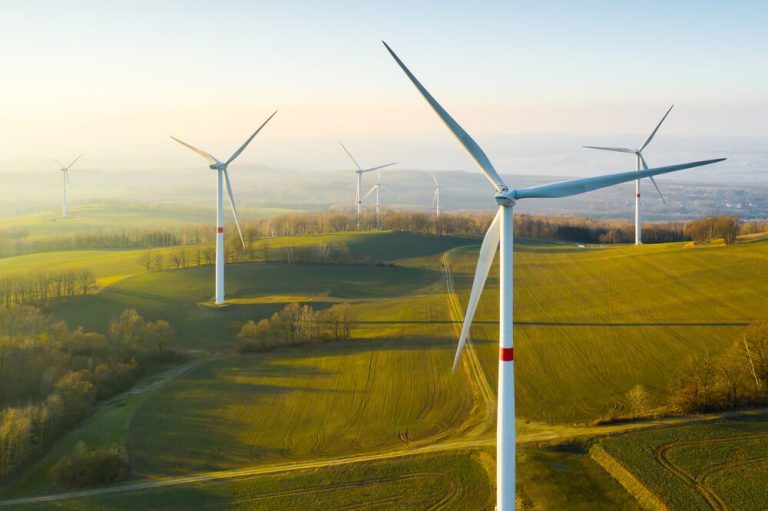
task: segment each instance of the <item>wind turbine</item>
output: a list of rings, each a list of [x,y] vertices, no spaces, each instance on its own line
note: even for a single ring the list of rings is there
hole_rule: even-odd
[[[362,199],[361,191],[362,181],[362,174],[387,167],[395,164],[395,162],[364,169],[362,169],[358,163],[341,141],[339,143],[346,153],[354,163],[357,168],[355,171],[357,175],[356,192],[355,202],[356,206],[357,222],[358,231],[360,228],[360,219]],[[377,193],[377,204],[378,202],[378,191]]]
[[[377,230],[381,228],[380,202],[381,173],[380,168],[377,172],[377,181],[366,194],[364,198],[367,198],[372,192],[376,191],[376,222]]]
[[[632,180],[709,164],[724,160],[720,159],[695,162],[638,171],[631,171],[588,178],[576,179],[540,186],[518,189],[509,189],[495,169],[484,152],[471,137],[438,103],[422,85],[386,43],[384,44],[388,51],[413,84],[462,145],[494,188],[498,211],[483,239],[473,284],[453,366],[454,371],[467,338],[472,319],[497,249],[500,244],[500,320],[499,324],[500,346],[498,385],[497,444],[497,511],[515,511],[515,411],[513,345],[513,208],[518,200],[533,198],[554,198],[575,195]]]
[[[222,162],[208,153],[182,141],[172,136],[171,138],[208,160],[210,169],[217,171],[217,212],[216,223],[217,227],[216,248],[215,279],[215,303],[220,306],[224,301],[224,248],[223,219],[222,178],[225,182],[228,196],[237,229],[243,246],[245,246],[230,182],[228,174],[228,165],[238,157],[253,139],[278,111],[275,111],[232,155],[226,162]]]
[[[635,158],[636,170],[648,169],[647,163],[643,157],[642,152],[650,143],[659,129],[661,125],[669,114],[674,106],[673,104],[664,115],[656,127],[651,133],[639,149],[635,149],[612,147],[590,146],[582,146],[586,148],[618,152],[634,154]],[[642,244],[641,226],[640,193],[640,177],[635,180],[635,242],[636,246]],[[661,198],[662,202],[666,203],[659,187],[653,177],[649,175],[649,178],[655,187]]]
[[[434,174],[430,173],[432,178],[435,183],[435,191],[433,197],[433,201],[432,205],[435,206],[435,215],[436,219],[439,219],[440,213],[440,198],[439,194],[440,188],[439,182]]]
[[[55,159],[52,158],[53,161],[60,166],[60,170],[62,173],[62,182],[63,186],[62,193],[62,217],[67,217],[67,186],[69,183],[69,169],[78,161],[82,154],[79,154],[67,167]]]

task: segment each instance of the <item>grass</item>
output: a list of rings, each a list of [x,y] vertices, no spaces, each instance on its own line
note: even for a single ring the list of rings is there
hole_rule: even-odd
[[[577,510],[592,511],[599,502],[600,509],[610,509],[616,511],[640,511],[640,507],[609,474],[587,456],[584,446],[577,444],[549,446],[527,445],[520,448],[517,455],[518,473],[518,497],[524,510]]]
[[[235,357],[212,363],[171,383],[138,408],[131,423],[126,442],[132,465],[138,473],[150,477],[235,468],[268,463],[324,458],[401,448],[432,442],[451,433],[469,419],[473,403],[471,392],[463,379],[452,377],[449,370],[453,347],[443,342],[376,339],[285,348],[263,353]]]
[[[730,415],[710,422],[681,427],[671,427],[622,435],[600,441],[603,448],[616,458],[652,491],[668,503],[672,509],[701,510],[716,509],[761,510],[768,507],[768,495],[764,491],[768,470],[768,415],[764,411]]]
[[[17,506],[19,510],[45,509],[94,511],[98,510],[179,509],[191,510],[208,509],[274,510],[279,509],[361,509],[380,510],[389,509],[414,510],[437,509],[464,511],[488,511],[493,509],[493,494],[481,459],[489,457],[487,453],[467,451],[450,454],[423,455],[402,459],[364,463],[297,472],[282,473],[179,486],[174,486],[121,494],[113,494],[38,505]]]
[[[759,318],[768,318],[768,279],[758,278],[756,273],[768,262],[768,242],[751,242],[728,247],[685,248],[684,244],[609,247],[580,249],[573,246],[518,241],[515,248],[515,343],[518,415],[546,422],[587,422],[605,413],[609,402],[623,403],[625,393],[637,383],[646,386],[659,404],[667,388],[667,381],[689,354],[708,351],[715,356],[728,347],[745,325]],[[473,332],[484,368],[495,389],[496,381],[498,334],[498,276],[494,267],[479,307]],[[476,250],[459,249],[450,254],[462,303],[466,303],[474,272]]]

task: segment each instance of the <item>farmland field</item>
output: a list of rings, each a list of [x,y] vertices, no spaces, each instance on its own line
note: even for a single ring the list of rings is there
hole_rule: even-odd
[[[731,344],[735,336],[751,321],[768,318],[768,280],[757,275],[768,262],[768,243],[763,241],[732,246],[689,248],[681,243],[635,247],[578,248],[571,245],[524,242],[515,244],[515,343],[518,413],[522,416],[546,422],[587,422],[605,413],[609,403],[623,403],[624,395],[634,385],[643,384],[658,400],[666,390],[669,377],[689,355],[706,351],[715,356]],[[498,281],[495,266],[475,317],[480,323],[473,328],[473,335],[489,379],[495,389],[497,358]],[[475,250],[458,249],[448,253],[461,302],[466,303],[474,272]]]
[[[765,491],[765,483],[768,473],[768,417],[764,411],[733,414],[713,421],[687,426],[665,428],[628,434],[602,440],[599,444],[620,462],[652,492],[673,509],[698,510],[725,510],[756,511],[768,508],[768,495]]]

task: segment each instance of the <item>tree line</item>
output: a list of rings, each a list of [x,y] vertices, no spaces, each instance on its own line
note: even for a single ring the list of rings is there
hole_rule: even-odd
[[[337,304],[327,309],[316,311],[309,305],[300,305],[296,303],[290,303],[282,310],[273,314],[269,319],[263,319],[257,323],[251,320],[245,323],[236,337],[236,350],[240,353],[256,352],[280,346],[346,340],[350,338],[351,325],[355,317],[354,313],[350,305],[346,303]]]
[[[148,322],[130,308],[110,322],[107,334],[84,331],[82,327],[72,330],[63,321],[53,322],[36,308],[29,306],[0,307],[0,480],[6,480],[19,472],[26,463],[43,455],[56,439],[87,416],[96,402],[107,398],[130,387],[144,369],[178,359],[178,355],[173,350],[174,334],[169,322],[161,320]]]
[[[54,271],[38,270],[24,274],[5,276],[0,278],[0,303],[6,307],[13,305],[42,305],[54,300],[81,295],[85,295],[94,288],[96,280],[93,271],[87,268],[74,269]]]

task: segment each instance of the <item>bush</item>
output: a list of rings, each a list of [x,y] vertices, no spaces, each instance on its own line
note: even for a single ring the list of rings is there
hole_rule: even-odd
[[[103,485],[117,482],[126,479],[129,473],[129,466],[122,451],[119,447],[109,447],[101,449],[87,450],[84,445],[80,444],[73,453],[62,458],[53,468],[53,475],[55,483],[61,488],[79,488]]]

